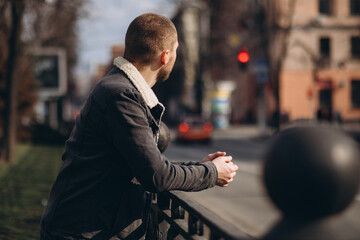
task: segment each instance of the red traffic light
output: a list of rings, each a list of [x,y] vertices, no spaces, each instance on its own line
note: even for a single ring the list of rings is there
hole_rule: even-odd
[[[238,61],[241,63],[247,63],[249,60],[249,54],[247,50],[241,49],[243,50],[240,50],[237,56]]]

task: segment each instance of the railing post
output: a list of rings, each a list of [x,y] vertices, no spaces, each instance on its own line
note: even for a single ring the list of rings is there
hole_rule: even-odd
[[[174,201],[172,199],[171,204],[170,210],[171,214],[171,218],[175,220],[176,219],[184,219],[184,209],[180,208],[182,207]],[[170,225],[170,229],[168,231],[167,235],[167,239],[174,239],[178,234],[178,233],[174,227]]]
[[[188,219],[188,230],[191,236],[192,235],[193,235],[197,233],[197,220],[194,216],[190,215]]]
[[[185,212],[183,208],[181,208],[181,206],[177,203],[175,201],[171,201],[171,215],[172,219],[184,219]]]
[[[270,197],[278,208],[282,211],[284,218],[262,239],[325,239],[329,240],[342,239],[359,239],[360,231],[354,222],[346,218],[346,214],[337,214],[347,208],[354,198],[359,189],[360,175],[359,146],[353,139],[338,130],[317,126],[307,127],[300,127],[290,128],[280,132],[273,138],[265,158],[264,173],[264,182]]]
[[[152,206],[150,210],[149,219],[149,227],[147,231],[147,239],[167,239],[167,233],[170,226],[165,220],[164,222],[163,214],[162,216],[161,211],[168,210],[170,205],[170,198],[164,195],[160,194],[153,194]]]
[[[211,232],[210,240],[221,240],[225,238],[222,238],[216,233],[212,231]]]
[[[158,227],[158,239],[169,239],[170,235],[169,237],[168,235],[170,227],[170,224],[160,215],[158,219],[159,223],[158,221],[159,226]],[[161,211],[162,210],[169,210],[170,208],[170,198],[164,194],[157,194],[158,205]]]
[[[190,215],[188,219],[188,227],[190,235],[194,235],[195,234],[201,236],[205,235],[204,234],[204,231],[203,224],[200,220],[192,215]]]
[[[158,216],[159,216],[158,212],[154,209],[151,208],[150,211],[149,216],[149,220],[147,232],[146,234],[148,239],[158,239],[159,225]],[[155,204],[155,202],[154,202],[151,204]]]
[[[166,210],[170,209],[170,198],[163,194],[157,194],[157,201],[158,207],[162,210]]]

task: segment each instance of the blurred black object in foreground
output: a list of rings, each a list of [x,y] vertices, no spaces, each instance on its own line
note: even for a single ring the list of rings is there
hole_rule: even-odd
[[[170,132],[168,128],[165,123],[161,122],[160,121],[159,132],[158,149],[159,149],[161,153],[165,152],[169,144],[171,139],[170,134]]]
[[[284,217],[263,239],[360,239],[360,229],[356,228],[354,223],[349,222],[343,216],[331,216],[341,212],[352,202],[358,190],[360,178],[360,163],[358,146],[356,142],[345,133],[332,129],[318,126],[290,128],[280,132],[273,138],[265,157],[264,174],[264,180],[268,193],[275,204],[283,213]]]

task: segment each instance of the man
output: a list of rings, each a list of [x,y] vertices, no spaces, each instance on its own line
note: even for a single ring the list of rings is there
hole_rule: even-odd
[[[180,163],[176,164],[170,162],[158,151],[159,126],[164,110],[151,88],[155,83],[165,81],[172,70],[176,57],[176,50],[178,46],[176,28],[168,18],[154,14],[144,14],[133,20],[126,33],[124,57],[119,57],[114,60],[114,67],[92,90],[79,116],[70,137],[67,141],[61,169],[51,191],[49,201],[41,222],[41,239],[139,239],[144,237],[148,220],[148,212],[150,201],[149,192],[159,192],[167,190],[199,191],[216,185],[227,186],[233,179],[238,167],[231,162],[231,156],[225,156],[224,152],[211,153],[201,162]]]

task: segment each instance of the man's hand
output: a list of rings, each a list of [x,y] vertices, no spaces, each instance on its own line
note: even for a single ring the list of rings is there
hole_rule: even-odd
[[[221,187],[225,187],[229,185],[229,183],[233,181],[233,178],[236,174],[237,169],[238,171],[238,166],[231,161],[233,157],[229,156],[226,156],[222,154],[211,161],[215,164],[218,172],[218,179],[216,185],[220,186]]]
[[[226,152],[222,152],[218,151],[217,152],[209,154],[208,156],[203,159],[200,163],[203,163],[208,161],[212,161],[218,157],[223,156],[227,155],[226,154]]]

